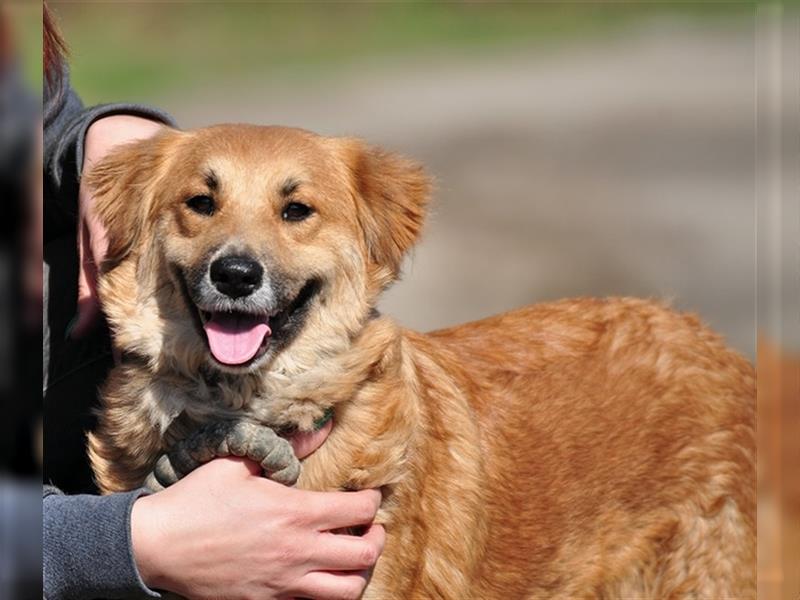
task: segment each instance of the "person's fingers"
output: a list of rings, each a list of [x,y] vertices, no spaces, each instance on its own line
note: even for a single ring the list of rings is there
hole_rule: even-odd
[[[313,550],[312,560],[317,568],[324,570],[349,571],[358,571],[370,569],[374,566],[384,547],[386,536],[383,526],[374,523],[363,536],[356,536],[330,533],[326,532],[321,535]]]
[[[92,256],[94,263],[98,268],[106,258],[108,247],[107,230],[96,214],[90,209],[85,218],[86,226],[88,230],[91,247]],[[92,204],[95,200],[91,199],[88,203]]]
[[[373,520],[381,503],[381,493],[377,490],[362,490],[355,492],[303,492],[309,504],[308,509],[314,523],[321,531],[325,531],[353,526],[370,524]]]
[[[318,600],[357,600],[361,595],[369,579],[369,574],[365,572],[358,572],[339,573],[316,571],[305,574],[298,582],[297,590],[293,591],[296,596]]]
[[[333,421],[329,420],[322,428],[317,431],[298,433],[289,438],[296,456],[301,459],[311,454],[325,441],[333,426]]]
[[[75,338],[79,338],[87,333],[97,321],[100,309],[96,291],[97,267],[93,256],[88,227],[81,220],[78,238],[79,264],[77,311],[76,322],[72,325],[69,335]]]
[[[106,257],[108,245],[106,229],[95,215],[91,213],[91,205],[93,198],[83,196],[78,241],[79,265],[77,319],[70,333],[72,337],[79,338],[87,333],[97,322],[100,312],[100,306],[96,288],[99,265]]]

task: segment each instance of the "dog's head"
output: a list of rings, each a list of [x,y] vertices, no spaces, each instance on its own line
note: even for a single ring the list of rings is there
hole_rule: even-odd
[[[87,182],[96,192],[96,211],[107,228],[109,248],[100,283],[100,294],[119,347],[157,362],[173,358],[190,370],[205,364],[224,371],[243,372],[261,369],[292,348],[282,368],[291,370],[348,341],[366,320],[380,292],[397,277],[403,257],[419,235],[431,184],[418,164],[349,138],[326,138],[299,129],[234,125],[184,132],[166,129],[156,137],[119,148],[93,170]]]

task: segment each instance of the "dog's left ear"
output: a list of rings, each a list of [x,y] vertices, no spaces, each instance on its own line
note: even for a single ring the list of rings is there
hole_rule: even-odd
[[[364,233],[371,260],[378,266],[388,270],[391,280],[397,277],[405,254],[417,240],[421,231],[433,183],[420,164],[399,155],[370,146],[359,140],[345,140],[347,156],[355,192],[362,201],[359,205],[359,220]]]

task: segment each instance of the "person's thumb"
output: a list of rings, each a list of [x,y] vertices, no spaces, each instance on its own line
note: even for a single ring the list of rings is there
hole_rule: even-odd
[[[290,439],[294,451],[296,456],[301,459],[315,451],[325,441],[333,426],[333,420],[329,418],[320,429],[310,432],[303,432],[294,434]]]
[[[99,319],[100,308],[96,290],[97,278],[97,267],[93,255],[87,227],[82,223],[78,238],[79,260],[77,314],[68,327],[67,336],[76,339],[86,335],[95,325]]]

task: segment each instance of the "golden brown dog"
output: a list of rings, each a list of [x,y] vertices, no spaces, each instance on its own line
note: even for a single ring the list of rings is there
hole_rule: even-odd
[[[573,300],[535,306],[427,335],[404,330],[373,310],[379,295],[397,276],[403,256],[420,234],[430,183],[417,164],[350,139],[326,138],[296,129],[235,125],[188,132],[169,131],[116,152],[92,173],[99,213],[108,227],[110,250],[99,290],[123,360],[105,386],[100,424],[89,443],[98,484],[107,492],[140,486],[160,454],[197,424],[241,414],[274,428],[308,428],[332,406],[336,424],[326,444],[304,461],[298,486],[321,490],[383,487],[386,494],[379,518],[386,524],[387,542],[365,598],[749,598],[755,595],[754,375],[751,366],[693,317],[677,314],[655,303],[635,299]]]

